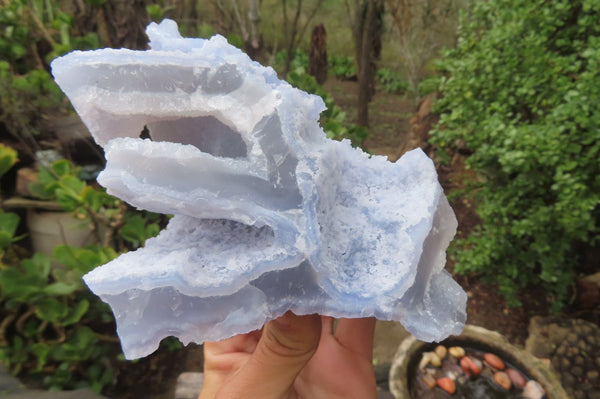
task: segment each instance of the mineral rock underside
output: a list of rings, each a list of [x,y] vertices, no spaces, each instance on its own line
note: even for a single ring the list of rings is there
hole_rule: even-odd
[[[181,38],[174,22],[169,20],[147,26],[151,50],[106,49],[71,53],[52,62],[53,75],[96,140],[105,150],[107,166],[97,179],[110,193],[141,209],[174,215],[165,230],[136,251],[127,253],[85,275],[84,280],[114,311],[125,356],[131,359],[151,354],[164,336],[176,336],[184,343],[218,340],[256,329],[290,309],[297,314],[319,313],[336,317],[372,317],[399,321],[419,339],[431,341],[461,332],[465,319],[466,294],[444,269],[445,251],[456,230],[457,222],[440,185],[432,162],[420,149],[409,152],[393,164],[381,156],[371,156],[345,142],[327,139],[317,120],[325,107],[321,98],[301,91],[278,79],[273,69],[259,65],[218,35],[209,40]],[[139,138],[146,126],[151,139]]]

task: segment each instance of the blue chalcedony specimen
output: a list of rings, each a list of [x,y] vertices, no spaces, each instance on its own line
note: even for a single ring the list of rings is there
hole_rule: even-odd
[[[137,358],[153,352],[163,337],[175,335],[184,343],[217,340],[253,330],[290,309],[298,314],[320,313],[337,317],[374,317],[399,321],[419,339],[436,341],[461,331],[466,317],[464,292],[444,269],[445,251],[456,230],[456,219],[440,186],[432,161],[420,150],[411,151],[393,164],[382,156],[371,156],[342,142],[327,139],[317,120],[325,107],[320,98],[301,91],[278,79],[273,69],[259,65],[218,35],[209,40],[181,38],[173,21],[167,20],[147,27],[151,50],[141,51],[107,49],[71,53],[52,62],[55,79],[106,154],[107,166],[97,179],[112,194],[139,208],[174,215],[167,228],[140,248],[92,271],[83,278],[90,288],[112,307],[126,358]],[[151,139],[140,139],[140,133],[146,126]]]

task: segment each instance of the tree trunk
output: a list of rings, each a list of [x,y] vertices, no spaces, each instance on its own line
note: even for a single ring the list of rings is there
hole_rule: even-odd
[[[73,16],[73,34],[80,36],[93,32],[97,34],[102,46],[117,48],[147,49],[148,39],[145,33],[145,29],[150,20],[146,7],[150,0],[109,0],[101,5],[92,5],[88,2],[83,0],[61,0],[60,4],[62,9]]]
[[[310,60],[309,73],[314,76],[317,82],[321,85],[326,81],[327,77],[328,60],[327,59],[327,37],[325,28],[323,24],[318,24],[313,30],[311,40],[311,47]]]
[[[145,29],[150,20],[146,10],[147,0],[112,0],[106,2],[102,7],[103,12],[111,47],[119,48],[142,49],[147,49],[148,38],[145,33]]]
[[[260,1],[254,0],[248,0],[244,1],[232,0],[225,2],[218,0],[211,0],[218,23],[218,30],[221,34],[226,35],[233,33],[239,34],[243,42],[244,50],[251,59],[259,61],[262,54],[264,42],[260,28],[261,17],[260,12]]]
[[[296,50],[307,28],[318,11],[323,4],[323,0],[318,0],[314,7],[306,17],[304,25],[300,27],[300,17],[302,13],[302,0],[296,0],[296,7],[293,22],[290,23],[287,11],[287,0],[282,0],[283,24],[283,28],[286,52],[286,57],[284,71],[283,73],[285,78],[289,72],[291,67],[291,62],[295,55]]]
[[[178,22],[178,24],[187,26],[189,31],[190,27],[192,27],[192,32],[196,32],[195,27],[198,21],[197,8],[196,0],[171,0],[167,2],[167,6],[171,6],[174,8],[173,13],[171,18]]]
[[[256,0],[248,0],[248,37],[244,38],[245,52],[254,60],[259,60],[261,54],[263,49],[263,39],[260,28],[261,19],[259,6]]]
[[[363,5],[367,5],[361,0],[355,0],[354,7],[354,15],[347,4],[349,17],[350,18],[352,31],[354,42],[355,58],[357,77],[361,69],[362,53],[362,41],[363,27],[365,16]]]
[[[291,67],[291,62],[295,55],[296,47],[297,49],[296,39],[298,32],[298,23],[302,8],[302,0],[296,0],[296,8],[293,22],[290,24],[287,14],[287,0],[282,0],[284,23],[284,27],[286,55],[284,70],[284,77],[287,77]]]
[[[381,38],[382,28],[383,0],[367,0],[366,3],[360,38],[360,47],[357,46],[357,50],[360,49],[360,57],[357,57],[358,65],[359,96],[358,101],[358,116],[357,125],[367,127],[368,125],[368,105],[374,94],[375,88],[374,82],[376,70],[376,62],[381,53]]]

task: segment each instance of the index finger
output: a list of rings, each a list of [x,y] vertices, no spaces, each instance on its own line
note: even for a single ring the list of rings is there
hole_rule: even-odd
[[[335,332],[335,337],[340,344],[346,348],[366,358],[371,362],[373,355],[373,343],[376,319],[373,316],[368,318],[362,318],[352,319],[342,318],[338,320],[337,326]]]
[[[261,330],[255,330],[245,334],[236,335],[230,338],[219,341],[207,342],[204,343],[204,349],[212,355],[218,355],[230,353],[237,353],[241,352],[248,353],[253,353],[260,338],[261,334]]]

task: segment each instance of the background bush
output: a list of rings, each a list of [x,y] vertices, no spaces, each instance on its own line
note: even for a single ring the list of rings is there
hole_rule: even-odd
[[[519,304],[514,295],[518,290],[533,284],[543,286],[559,308],[568,298],[569,289],[581,258],[581,247],[598,244],[600,212],[600,23],[600,0],[494,0],[476,3],[469,18],[461,23],[457,48],[446,52],[441,64],[446,76],[440,85],[444,98],[438,103],[441,119],[432,140],[443,150],[465,147],[472,152],[466,164],[476,172],[478,180],[467,189],[477,201],[477,211],[483,223],[472,235],[456,244],[457,272],[479,272],[488,280],[496,282],[512,304]]]
[[[30,184],[30,190],[39,198],[58,202],[64,211],[72,213],[74,220],[81,221],[82,235],[91,232],[97,234],[96,244],[83,247],[61,245],[54,248],[53,258],[37,252],[30,257],[23,256],[25,249],[15,244],[24,236],[16,236],[19,220],[18,214],[0,210],[0,308],[3,316],[0,325],[0,359],[15,375],[26,376],[29,383],[52,389],[68,389],[89,386],[99,392],[106,386],[116,383],[114,370],[118,367],[120,349],[114,331],[114,320],[109,307],[89,291],[81,277],[94,268],[115,258],[118,254],[141,246],[145,240],[158,234],[160,221],[164,226],[164,217],[146,212],[133,211],[116,198],[80,179],[80,169],[66,160],[58,160],[49,168],[40,170],[37,182]],[[16,163],[16,152],[9,147],[0,144],[0,176]],[[52,258],[58,263],[54,266],[50,265]]]

